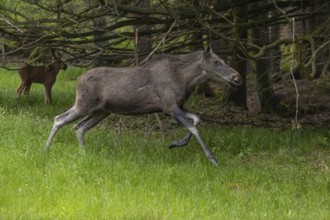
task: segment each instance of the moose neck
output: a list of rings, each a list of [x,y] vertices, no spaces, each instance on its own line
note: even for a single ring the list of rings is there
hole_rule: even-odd
[[[203,54],[201,52],[200,56],[199,56],[194,59],[190,61],[190,65],[185,65],[180,71],[183,77],[183,79],[189,90],[191,89],[198,84],[205,82],[207,79],[207,75],[203,68],[204,64]]]

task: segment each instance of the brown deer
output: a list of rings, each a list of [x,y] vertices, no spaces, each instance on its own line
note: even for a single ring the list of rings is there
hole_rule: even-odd
[[[23,91],[25,95],[28,95],[30,91],[32,83],[39,83],[44,85],[45,89],[44,94],[45,100],[45,104],[51,104],[52,100],[51,93],[52,86],[53,86],[56,80],[57,74],[59,73],[60,69],[66,70],[67,66],[63,61],[59,59],[55,59],[54,62],[46,66],[33,66],[28,64],[24,64],[18,71],[19,75],[20,75],[21,83],[17,90],[16,91],[16,96],[20,96]]]

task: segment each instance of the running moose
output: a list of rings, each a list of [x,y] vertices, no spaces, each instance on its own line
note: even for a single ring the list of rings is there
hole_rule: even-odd
[[[46,144],[46,149],[49,149],[51,143],[58,130],[64,126],[80,118],[84,118],[74,126],[75,133],[80,145],[85,146],[84,133],[93,127],[106,117],[112,113],[127,115],[138,115],[158,112],[162,112],[173,117],[189,130],[188,134],[181,140],[176,141],[171,144],[170,148],[185,146],[193,135],[198,141],[207,157],[213,164],[217,164],[217,160],[201,138],[196,127],[200,121],[199,117],[183,108],[183,105],[189,96],[191,91],[194,86],[209,79],[228,82],[237,85],[241,85],[241,78],[239,73],[226,64],[208,47],[203,51],[199,51],[184,55],[160,55],[156,56],[145,64],[141,66],[132,68],[116,68],[100,67],[90,70],[86,73],[78,78],[75,103],[69,110],[62,114],[55,117],[54,123]]]

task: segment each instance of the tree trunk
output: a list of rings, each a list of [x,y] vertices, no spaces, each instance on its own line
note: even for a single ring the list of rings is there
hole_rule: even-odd
[[[106,41],[102,41],[98,40],[101,39],[105,38],[108,34],[105,30],[106,30],[106,24],[107,26],[106,17],[104,16],[99,16],[101,17],[96,17],[92,19],[93,26],[95,31],[94,30],[93,37],[95,46],[101,50],[99,51],[105,50],[102,52],[106,52],[106,45],[109,43]],[[90,7],[94,7],[95,9],[94,8],[95,13],[98,13],[98,9],[104,7],[104,2],[96,0],[91,0],[84,3],[86,4]],[[100,57],[96,58],[93,64],[93,66],[107,66],[109,65],[106,61],[101,59],[99,58]]]
[[[233,66],[240,74],[242,78],[242,85],[234,88],[229,88],[227,89],[225,94],[224,95],[223,101],[226,103],[232,103],[237,106],[242,108],[247,109],[247,96],[246,77],[246,72],[247,64],[246,60],[241,60],[237,57],[236,56],[234,61],[233,59]],[[239,50],[238,54],[242,57],[243,55]]]
[[[252,61],[253,70],[256,75],[257,83],[256,81],[257,87],[257,92],[259,99],[260,104],[263,112],[271,113],[276,112],[277,106],[279,102],[278,97],[276,97],[275,93],[272,87],[269,76],[269,71],[271,64],[269,58],[269,50],[261,58]],[[261,25],[257,27],[255,26],[249,30],[249,40],[253,43],[260,46],[264,45],[269,43],[269,28],[265,25]],[[260,6],[260,3],[256,3],[251,5],[252,7],[257,8]],[[254,19],[263,19],[265,15],[262,12],[261,15]]]
[[[240,74],[242,78],[242,85],[234,89],[228,88],[225,93],[223,98],[223,102],[228,103],[232,103],[237,106],[247,109],[247,94],[246,79],[247,65],[247,61],[245,60],[240,59],[239,57],[244,57],[244,55],[242,51],[238,48],[237,44],[232,44],[232,48],[235,53],[236,54],[232,54],[233,59],[232,60],[232,65]],[[233,30],[234,34],[238,34],[236,35],[241,39],[246,39],[247,37],[247,31],[244,27],[238,28],[240,23],[245,23],[244,18],[237,18],[236,21],[236,26],[237,28]],[[237,15],[248,11],[243,8],[245,7],[243,7],[237,11]]]
[[[270,76],[273,77],[277,77],[279,73],[280,75],[281,73],[280,66],[281,60],[281,56],[280,45],[279,45],[269,50],[271,51],[269,52],[270,56]],[[270,40],[272,42],[273,42],[279,39],[280,35],[280,29],[281,25],[277,25],[275,26],[271,26],[269,30]],[[278,12],[271,12],[271,16],[274,17],[278,16]]]
[[[204,49],[203,40],[203,33],[202,28],[200,23],[196,23],[194,26],[195,30],[201,30],[193,33],[192,34],[192,42],[190,48],[191,51],[195,51],[202,50]],[[202,94],[206,97],[214,97],[215,95],[215,94],[210,85],[209,82],[204,82],[197,86],[196,90],[197,94]],[[200,5],[200,0],[192,0],[192,3],[194,7],[199,7]]]
[[[136,27],[137,34],[137,38],[138,38],[136,43],[138,59],[137,62],[143,61],[142,60],[146,57],[147,57],[149,52],[151,52],[152,45],[152,41],[150,35],[143,36],[139,36],[139,32],[142,32],[147,33],[150,29],[151,28],[147,25],[146,25],[143,24]],[[142,0],[138,2],[138,7],[150,7],[150,0]],[[143,22],[143,16],[142,14],[141,19]]]

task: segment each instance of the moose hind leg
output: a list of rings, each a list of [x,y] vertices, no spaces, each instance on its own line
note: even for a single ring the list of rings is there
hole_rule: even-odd
[[[190,122],[188,118],[181,110],[177,105],[172,111],[173,116],[189,130],[195,137],[197,139],[203,150],[208,159],[215,165],[218,163],[216,158],[215,157],[204,142],[200,136],[198,131],[196,127]]]
[[[71,108],[66,112],[60,115],[55,117],[53,126],[50,134],[47,141],[46,146],[46,150],[48,150],[53,139],[59,129],[68,124],[74,121],[83,116],[76,111],[75,108]]]
[[[175,141],[169,146],[169,148],[173,148],[180,147],[184,146],[188,144],[192,136],[192,133],[189,131],[185,137],[183,139]],[[189,112],[185,110],[184,109],[183,113],[187,118],[192,119],[193,123],[194,126],[196,127],[200,122],[200,120],[198,116]]]
[[[84,119],[74,126],[75,131],[77,139],[78,139],[80,146],[84,147],[85,146],[84,135],[86,131],[87,131],[96,125],[110,114],[109,112],[101,111],[96,111],[86,117]]]

